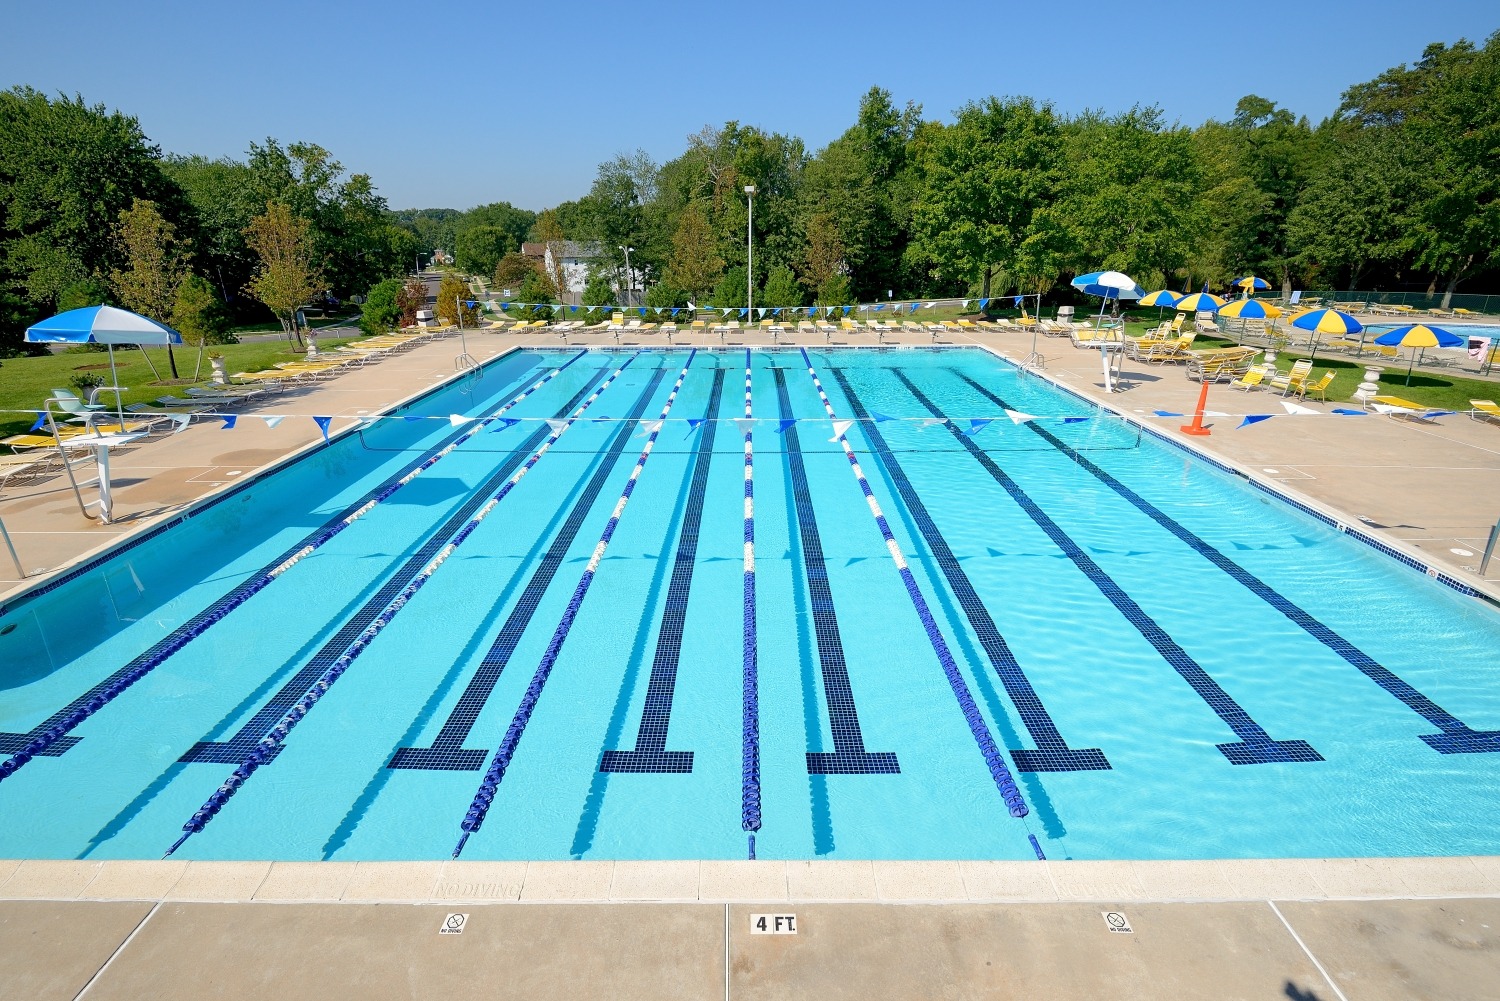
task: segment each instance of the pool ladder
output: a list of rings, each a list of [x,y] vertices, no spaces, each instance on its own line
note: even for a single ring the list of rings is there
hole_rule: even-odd
[[[22,565],[12,541],[2,519],[0,519],[0,539],[3,539],[4,544],[15,567],[19,579],[24,580],[27,575]]]
[[[1038,352],[1033,351],[1024,358],[1019,364],[1019,368],[1022,373],[1027,373],[1045,368],[1046,360],[1044,356]]]

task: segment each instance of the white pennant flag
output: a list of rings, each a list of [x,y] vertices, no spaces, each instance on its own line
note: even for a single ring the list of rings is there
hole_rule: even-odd
[[[1006,409],[1005,412],[1008,418],[1016,425],[1036,419],[1035,416],[1022,412]]]
[[[1224,418],[1232,416],[1226,413],[1214,411],[1204,411],[1204,417]]]
[[[564,419],[552,418],[545,420],[549,427],[554,434],[558,433],[564,429],[569,422]]]
[[[968,309],[972,300],[970,299],[965,299],[962,303],[962,308],[966,310]]]
[[[932,417],[923,419],[918,422],[919,428],[926,428],[947,423],[947,417]]]
[[[768,309],[764,307],[758,307],[757,310],[759,317],[764,317]]]
[[[475,418],[465,416],[458,414],[450,414],[449,419],[450,425],[456,427],[473,421]]]
[[[660,430],[663,424],[663,420],[643,420],[639,422],[640,430],[636,436],[637,437],[654,433]]]
[[[844,436],[849,429],[855,422],[852,420],[836,420],[832,422],[834,436],[828,441],[836,443]]]
[[[1318,410],[1296,404],[1292,402],[1283,400],[1282,404],[1288,414],[1295,414],[1302,415],[1311,414],[1315,415],[1321,413]]]
[[[175,424],[175,429],[170,433],[175,434],[180,433],[187,428],[191,421],[191,415],[181,414],[183,415],[173,415],[171,419]]]
[[[739,431],[741,437],[751,432],[757,421],[756,418],[739,417],[732,419]]]
[[[263,416],[262,418],[269,429],[274,429],[285,419],[281,416]]]

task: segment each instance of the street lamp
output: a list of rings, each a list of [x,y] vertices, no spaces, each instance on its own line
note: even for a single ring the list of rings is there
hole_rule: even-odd
[[[627,286],[627,305],[633,305],[633,273],[631,270],[629,254],[636,249],[629,246],[618,246],[625,253]]]
[[[744,185],[744,191],[747,195],[748,204],[747,219],[747,323],[751,320],[750,311],[753,306],[753,197],[757,190],[755,184]]]

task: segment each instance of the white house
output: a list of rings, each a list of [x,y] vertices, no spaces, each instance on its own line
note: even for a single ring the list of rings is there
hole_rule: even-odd
[[[523,255],[540,263],[549,277],[555,277],[557,271],[555,265],[554,248],[560,249],[565,288],[559,290],[559,298],[567,304],[579,304],[582,293],[587,284],[589,267],[602,256],[598,244],[562,240],[558,243],[523,243],[521,250]],[[640,269],[633,268],[633,285],[637,301],[644,295],[644,276]],[[622,301],[626,294],[625,290],[617,287],[616,294]]]

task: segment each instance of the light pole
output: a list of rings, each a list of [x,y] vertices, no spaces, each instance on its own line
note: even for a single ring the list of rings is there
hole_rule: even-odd
[[[747,195],[748,204],[747,217],[747,310],[746,317],[747,323],[752,322],[751,311],[753,304],[753,197],[757,190],[755,184],[744,185],[744,191]]]
[[[636,248],[626,246],[618,246],[625,253],[627,286],[627,305],[633,305],[633,273],[631,270],[629,254]]]

